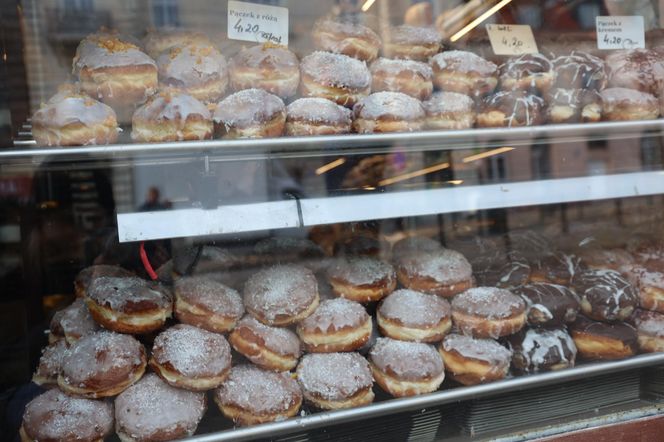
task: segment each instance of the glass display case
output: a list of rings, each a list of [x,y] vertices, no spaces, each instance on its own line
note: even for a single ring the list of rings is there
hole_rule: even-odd
[[[664,387],[664,174],[663,153],[664,47],[660,1],[462,1],[308,0],[232,2],[160,0],[3,1],[0,11],[0,283],[2,440],[168,440],[186,438],[202,441],[265,439],[534,440],[596,427],[600,433],[628,423],[632,435],[661,434]]]

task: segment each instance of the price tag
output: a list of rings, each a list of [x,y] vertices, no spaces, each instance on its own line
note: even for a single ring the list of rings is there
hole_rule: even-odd
[[[538,52],[537,45],[530,25],[507,25],[487,24],[486,27],[493,50],[496,55],[519,55]]]
[[[641,16],[596,16],[597,47],[601,50],[628,49],[645,48],[645,41],[644,18]]]
[[[289,20],[289,12],[287,8],[263,5],[237,1],[228,1],[228,25],[227,30],[228,38],[232,39],[262,43],[263,42],[269,42],[280,45],[287,46],[288,42]]]

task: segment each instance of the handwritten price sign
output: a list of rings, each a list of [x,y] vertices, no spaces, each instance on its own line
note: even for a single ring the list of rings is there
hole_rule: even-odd
[[[487,24],[486,28],[493,50],[496,55],[519,55],[539,52],[530,25],[503,25]]]
[[[270,42],[281,45],[288,46],[289,12],[287,8],[255,4],[237,1],[228,1],[228,25],[227,30],[228,38],[231,39],[255,42],[259,43],[264,42]]]
[[[599,50],[629,49],[645,48],[645,43],[644,20],[642,16],[596,16],[597,45]]]

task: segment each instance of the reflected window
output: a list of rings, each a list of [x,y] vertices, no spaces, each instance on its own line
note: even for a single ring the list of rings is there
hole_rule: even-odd
[[[179,11],[177,0],[153,0],[152,7],[153,25],[157,27],[176,27],[180,26]]]

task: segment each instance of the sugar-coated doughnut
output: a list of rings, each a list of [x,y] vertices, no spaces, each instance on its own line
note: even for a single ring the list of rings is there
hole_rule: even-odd
[[[162,28],[158,29],[149,29],[142,43],[146,53],[155,60],[165,51],[175,46],[180,46],[189,44],[200,45],[208,45],[212,43],[208,37],[201,33],[179,28]]]
[[[396,262],[401,257],[413,253],[437,251],[443,248],[440,242],[434,239],[422,236],[411,236],[398,240],[392,247],[392,255]]]
[[[489,94],[494,91],[498,83],[498,67],[493,63],[471,52],[453,50],[443,52],[433,56],[430,62],[433,70],[433,82],[436,87],[444,91],[456,92],[471,96],[476,96],[480,97]]]
[[[534,282],[547,282],[562,285],[569,285],[575,275],[583,269],[583,265],[577,256],[563,252],[555,251],[556,252],[543,253],[541,257],[533,262],[531,266],[531,272],[530,279]]]
[[[213,130],[212,118],[208,109],[204,104],[192,96],[174,89],[160,91],[148,99],[146,103],[137,108],[132,117],[132,131],[131,136],[133,140],[141,142],[158,142],[204,140],[212,138]]]
[[[608,269],[602,270],[587,270],[577,274],[572,281],[573,286],[580,299],[581,311],[591,319],[602,321],[621,321],[627,319],[638,305],[638,295],[636,290],[619,272]]]
[[[404,14],[404,23],[413,26],[431,26],[433,23],[433,9],[431,3],[427,1],[423,1],[412,4]]]
[[[283,99],[293,96],[296,92],[300,81],[299,61],[296,55],[287,48],[268,43],[264,43],[243,49],[232,58],[229,64],[230,80],[231,87],[236,91],[252,88],[262,89]]]
[[[316,21],[313,27],[313,38],[314,46],[319,50],[342,54],[368,62],[370,62],[377,58],[382,43],[380,37],[369,27],[359,24],[343,21],[334,20],[323,18]]]
[[[58,386],[68,394],[91,398],[97,398],[113,396],[118,394],[142,377],[147,364],[145,348],[136,339],[129,335],[115,333],[110,331],[102,330],[82,338],[72,345],[66,353],[62,362],[62,370],[58,378]]]
[[[285,129],[287,135],[294,136],[322,135],[341,134],[349,133],[351,129],[351,110],[339,105],[332,101],[325,98],[313,97],[297,99],[287,106],[287,113]]]
[[[602,360],[624,359],[635,354],[638,347],[638,335],[636,329],[631,325],[624,323],[610,323],[593,321],[581,315],[579,315],[574,323],[570,324],[569,329],[571,335],[578,350],[578,355],[585,359]]]
[[[399,289],[382,300],[376,312],[377,325],[383,335],[391,338],[408,341],[431,342],[438,342],[448,333],[452,326],[450,302],[440,297],[406,289]]]
[[[638,291],[639,302],[639,306],[644,309],[664,313],[664,273],[649,270],[645,267],[633,264],[621,267],[620,271],[625,277]]]
[[[267,326],[250,315],[246,315],[237,325],[229,337],[229,341],[234,349],[256,365],[269,370],[278,371],[290,371],[296,367],[301,354],[301,344],[297,334],[287,328]]]
[[[599,91],[605,88],[607,81],[607,74],[603,60],[586,52],[578,51],[572,51],[570,54],[558,56],[552,60],[554,72],[554,87],[569,90],[590,90]]]
[[[335,243],[334,248],[334,254],[337,256],[368,256],[377,258],[389,254],[390,244],[386,241],[367,234],[356,234],[345,239],[341,242]]]
[[[600,92],[590,89],[572,89],[554,88],[547,93],[546,100],[548,105],[546,112],[547,121],[554,124],[565,123],[590,122],[597,122],[601,120],[602,116],[602,102]]]
[[[127,277],[134,276],[132,272],[121,267],[112,265],[99,264],[101,265],[92,265],[81,270],[76,276],[74,282],[74,291],[77,298],[84,298],[91,282],[95,279],[102,276],[123,277]]]
[[[526,319],[526,304],[520,297],[504,289],[489,287],[477,287],[468,290],[456,296],[452,301],[452,313],[454,324],[462,333],[481,338],[497,338],[515,333],[525,325]]]
[[[480,103],[477,118],[477,123],[478,127],[514,127],[539,125],[543,123],[544,119],[544,100],[540,97],[527,91],[521,90],[513,90],[511,91],[501,91],[487,97]]]
[[[244,308],[241,296],[237,291],[207,276],[194,276],[179,278],[174,284],[175,300],[174,313],[180,322],[196,326],[217,333],[225,333],[233,329],[244,313]]]
[[[456,130],[473,128],[476,119],[475,106],[474,102],[469,96],[455,92],[446,92],[435,92],[428,100],[423,103],[426,114],[425,126],[429,129],[437,129],[444,130],[449,129]]]
[[[433,392],[439,388],[445,378],[444,364],[441,356],[432,345],[423,343],[402,341],[389,338],[378,338],[369,352],[370,366],[377,384],[385,391],[396,397],[411,396]]]
[[[37,368],[32,378],[32,382],[43,387],[50,387],[57,386],[57,379],[62,367],[62,363],[68,346],[64,340],[59,340],[54,343],[49,345],[43,349]]]
[[[197,391],[203,391],[218,387],[227,378],[231,365],[231,349],[223,335],[215,333],[186,324],[177,324],[161,333],[155,338],[149,363],[151,368],[166,382],[174,387]]]
[[[541,328],[530,328],[522,330],[508,338],[508,342],[513,353],[512,364],[516,371],[522,373],[534,373],[544,371],[553,371],[573,367],[576,359],[577,349],[571,337],[564,328],[545,329]]]
[[[627,251],[631,253],[637,263],[650,270],[664,272],[664,241],[658,239],[644,238],[637,238],[630,241],[627,245]]]
[[[442,247],[438,250],[407,254],[398,258],[397,272],[398,280],[404,287],[421,292],[447,297],[451,297],[468,289],[473,286],[472,266],[461,253]]]
[[[417,99],[399,92],[376,92],[360,100],[353,108],[354,119],[352,128],[358,133],[408,132],[422,130],[424,123],[425,112],[421,102]]]
[[[122,442],[158,442],[189,437],[193,435],[207,408],[206,393],[189,391],[170,386],[155,374],[150,373],[119,395],[115,400],[115,428],[118,436]]]
[[[356,350],[362,347],[368,342],[372,332],[372,323],[371,318],[361,304],[342,298],[323,300],[313,313],[297,325],[297,332],[303,343],[306,350],[310,352],[343,352]]]
[[[352,352],[348,353],[316,353],[304,355],[297,368],[297,379],[302,389],[304,397],[307,401],[319,409],[332,410],[356,407],[373,403],[374,395],[372,390],[373,384],[373,379],[369,363],[359,353]]]
[[[66,308],[55,313],[50,324],[49,342],[53,343],[59,339],[63,339],[70,345],[82,337],[94,333],[100,329],[99,325],[93,318],[87,306],[83,300],[79,298]]]
[[[636,309],[630,320],[636,329],[638,336],[638,345],[641,352],[664,352],[664,315],[656,312],[646,310]]]
[[[28,403],[23,414],[22,424],[19,431],[21,442],[54,441],[69,441],[92,442],[101,441],[112,434],[114,417],[113,406],[109,402],[80,398],[69,396],[57,389],[52,389],[36,397]]]
[[[237,424],[244,426],[276,421],[282,421],[297,414],[302,404],[303,396],[299,384],[287,373],[278,373],[261,369],[252,365],[247,364],[233,367],[227,379],[214,393],[214,399],[223,414]]]
[[[243,297],[246,311],[266,325],[285,326],[292,325],[306,318],[315,310],[319,303],[319,297],[316,278],[310,270],[303,266],[292,264],[278,265],[261,270],[250,277],[244,286]]]
[[[512,356],[512,352],[492,339],[481,339],[459,334],[453,333],[445,337],[439,348],[445,364],[445,369],[452,379],[464,385],[473,385],[495,381],[505,378],[509,370]]]
[[[366,63],[345,55],[326,52],[317,51],[301,59],[301,95],[307,97],[317,97],[326,98],[346,107],[351,108],[362,98],[369,95],[371,86],[371,75]]]
[[[664,74],[664,64],[661,59],[661,55],[656,51],[645,49],[633,49],[631,50],[615,51],[607,56],[605,60],[609,72],[608,81],[608,88],[623,88],[640,91],[649,94],[657,96],[660,92],[661,79]]]
[[[532,326],[558,326],[574,321],[580,308],[576,293],[571,289],[566,286],[548,283],[538,283],[536,282],[511,289],[514,293],[521,296],[526,303],[526,312],[528,324]]]
[[[390,264],[369,256],[359,256],[357,257],[338,258],[328,268],[326,274],[333,291],[339,296],[355,301],[363,303],[380,300],[394,290],[396,286],[396,277],[394,269]]]
[[[422,27],[407,25],[400,25],[386,30],[383,45],[383,53],[385,57],[408,59],[420,61],[427,61],[441,50],[441,38],[435,28],[431,27]]]
[[[500,85],[503,90],[508,90],[519,89],[544,93],[550,89],[554,80],[553,65],[551,61],[544,55],[537,53],[532,54],[525,54],[515,57],[509,58],[500,68]]]
[[[286,106],[280,98],[261,89],[247,89],[234,93],[218,103],[213,116],[216,135],[223,138],[260,138],[281,136],[284,130],[286,118]]]
[[[423,101],[431,96],[433,89],[432,76],[433,74],[430,66],[425,63],[412,60],[402,59],[394,59],[380,58],[371,64],[370,69],[372,76],[372,92],[378,92],[383,91],[400,92]]]
[[[158,68],[159,82],[160,87],[173,88],[179,89],[204,103],[216,103],[221,99],[228,86],[228,67],[225,57],[210,43],[189,43],[171,46],[156,59]]]
[[[136,277],[99,277],[92,282],[86,296],[85,301],[93,318],[101,325],[107,329],[122,333],[142,334],[157,330],[163,326],[167,319],[172,316],[173,302],[171,295],[163,288]]]
[[[659,102],[655,96],[648,93],[626,88],[615,87],[606,89],[600,92],[602,104],[602,119],[609,121],[647,120],[659,118],[660,113]]]

